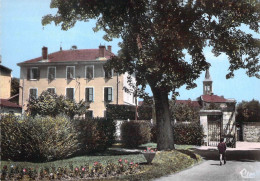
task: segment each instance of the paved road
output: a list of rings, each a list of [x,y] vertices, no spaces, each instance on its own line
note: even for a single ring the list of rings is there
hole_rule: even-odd
[[[230,181],[243,180],[250,181],[256,180],[260,181],[260,143],[248,143],[238,142],[237,148],[233,149],[229,148],[227,151],[227,164],[220,167],[218,157],[218,150],[214,147],[200,147],[193,150],[202,156],[204,160],[202,163],[189,169],[182,171],[178,173],[156,179],[155,181],[206,181]]]

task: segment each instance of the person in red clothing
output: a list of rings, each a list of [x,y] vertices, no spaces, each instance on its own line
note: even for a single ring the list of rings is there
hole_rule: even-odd
[[[226,164],[226,149],[227,147],[225,141],[224,143],[224,138],[221,138],[220,141],[219,145],[218,143],[218,148],[220,159],[220,167],[222,164],[222,160],[224,160],[224,164]]]

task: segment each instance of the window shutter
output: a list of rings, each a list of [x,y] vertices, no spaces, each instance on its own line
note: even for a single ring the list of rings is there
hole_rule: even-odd
[[[89,90],[90,89],[86,88],[85,93],[85,99],[88,103],[89,101]]]
[[[112,88],[108,88],[108,101],[112,101]]]
[[[105,88],[104,91],[104,101],[108,101],[108,88]]]
[[[28,68],[27,71],[27,80],[30,80],[30,70],[32,69]]]

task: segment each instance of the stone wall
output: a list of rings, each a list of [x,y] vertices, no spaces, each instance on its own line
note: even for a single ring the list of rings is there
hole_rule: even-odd
[[[242,127],[243,139],[244,141],[253,142],[260,142],[260,122],[245,122],[247,123],[243,123]]]

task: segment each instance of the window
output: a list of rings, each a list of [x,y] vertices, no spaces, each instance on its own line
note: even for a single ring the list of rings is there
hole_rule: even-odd
[[[48,67],[48,79],[50,80],[54,80],[56,77],[56,67]]]
[[[32,67],[28,69],[27,70],[27,79],[30,80],[36,80],[40,78],[40,72],[38,68],[39,67]]]
[[[86,118],[93,118],[93,111],[92,110],[88,110],[85,115]]]
[[[104,90],[104,100],[107,102],[111,102],[112,100],[112,87],[105,87]]]
[[[85,101],[89,102],[93,102],[94,100],[94,93],[93,88],[86,88],[85,91]]]
[[[67,66],[66,69],[66,75],[67,79],[74,79],[75,77],[75,67],[73,66]]]
[[[113,70],[106,70],[108,71],[104,70],[105,72],[105,78],[112,78],[113,76]]]
[[[52,94],[55,94],[55,88],[48,88],[47,91]]]
[[[30,98],[35,99],[37,98],[37,89],[36,88],[33,88],[29,89],[29,99],[32,99]]]
[[[66,88],[66,98],[72,100],[74,100],[74,88]]]
[[[94,66],[86,66],[85,69],[85,75],[86,79],[93,79],[94,77]]]

